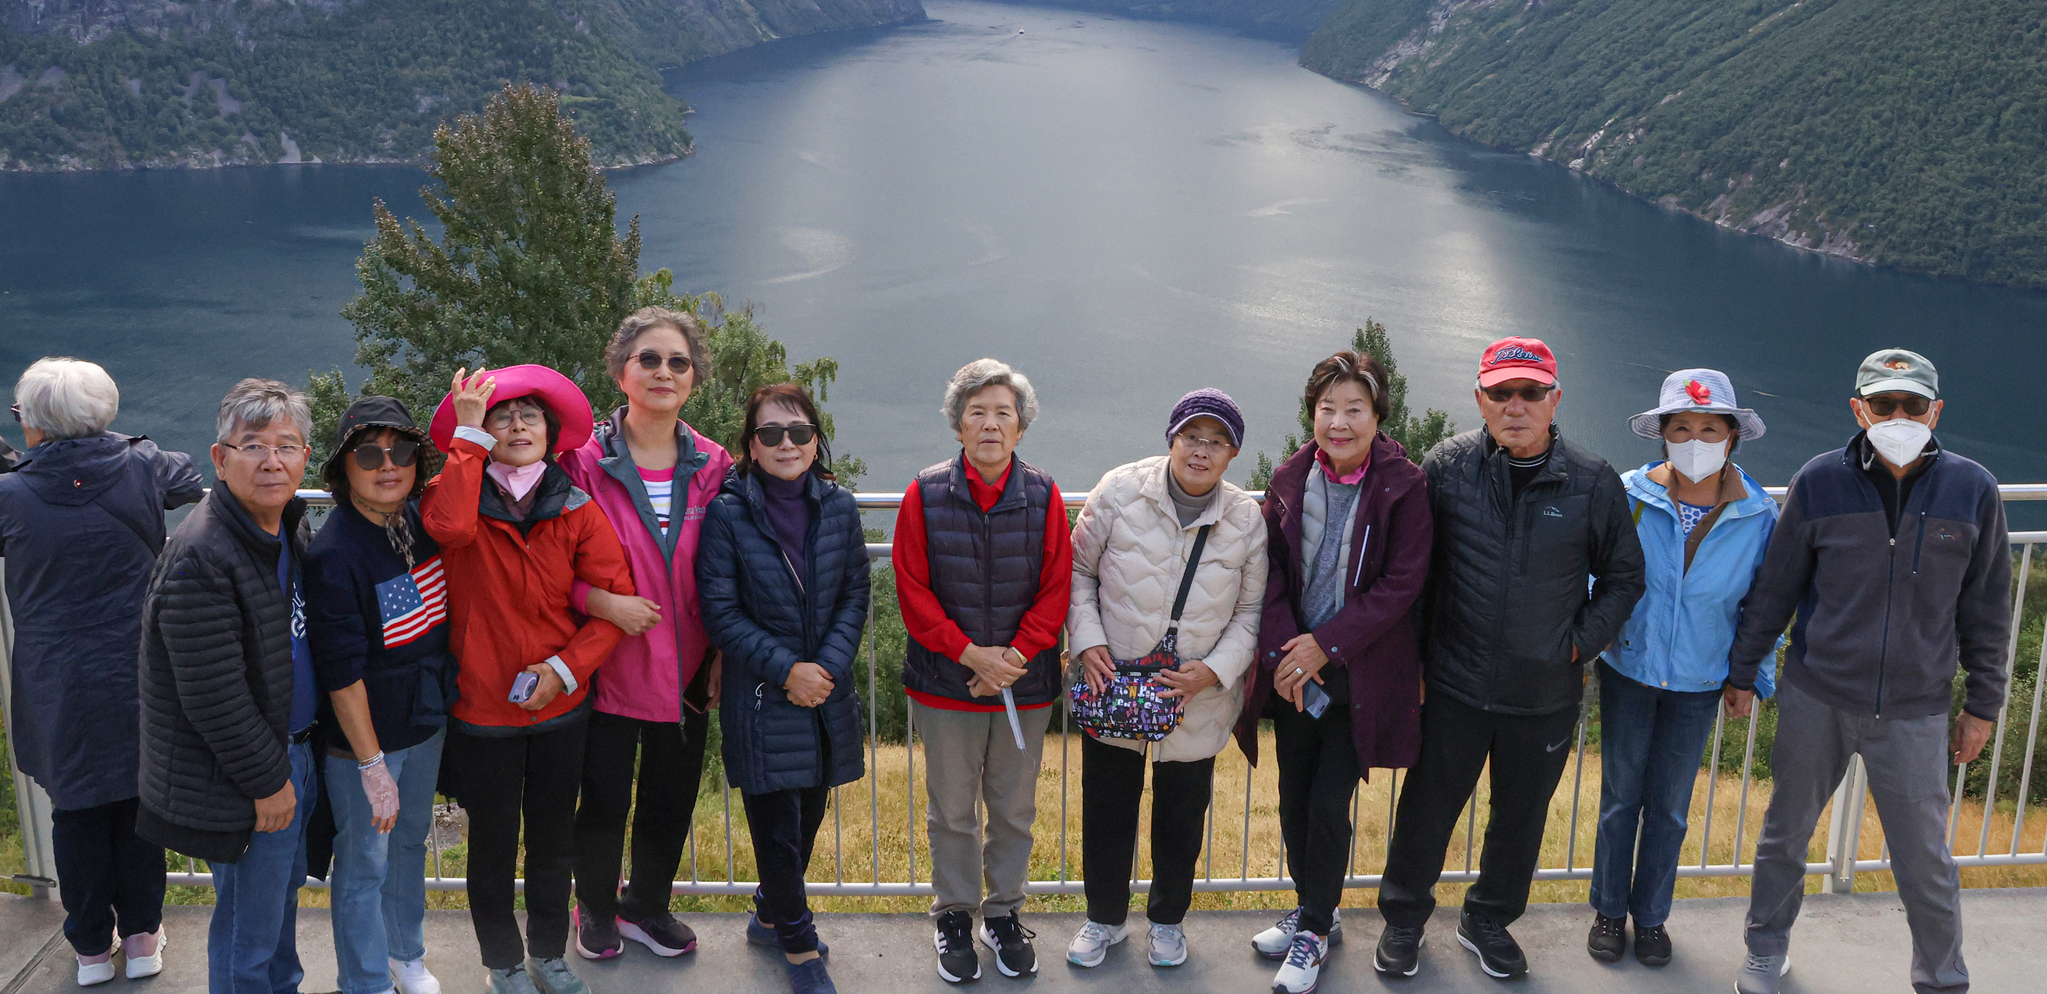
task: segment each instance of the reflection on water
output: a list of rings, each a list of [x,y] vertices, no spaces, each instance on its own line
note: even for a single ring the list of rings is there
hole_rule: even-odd
[[[1562,359],[1565,429],[1626,468],[1653,453],[1624,429],[1624,416],[1652,405],[1666,370],[1699,364],[1724,368],[1772,431],[1738,458],[1773,483],[1853,431],[1844,403],[1858,359],[1880,345],[1916,347],[1940,363],[1951,404],[1942,426],[1948,444],[2011,479],[2047,480],[2047,453],[2023,431],[2030,347],[2047,324],[2047,295],[1946,283],[1819,258],[1668,213],[1524,156],[1493,152],[1450,137],[1378,96],[1298,69],[1288,46],[1208,28],[964,2],[932,2],[932,23],[766,45],[673,74],[670,86],[692,102],[699,154],[683,162],[611,175],[623,217],[641,216],[645,267],[673,267],[680,287],[752,302],[795,359],[836,354],[843,376],[830,395],[845,450],[869,459],[869,489],[895,488],[951,444],[937,409],[943,377],[983,353],[1010,359],[1034,378],[1045,409],[1021,450],[1078,491],[1115,463],[1163,449],[1164,412],[1186,388],[1219,385],[1244,404],[1254,446],[1272,450],[1291,427],[1304,372],[1369,316],[1389,324],[1413,398],[1476,425],[1469,389],[1478,347],[1506,332],[1545,337]],[[125,386],[121,426],[186,448],[205,444],[214,402],[239,375],[304,376],[348,361],[352,341],[336,311],[355,291],[352,260],[369,233],[372,197],[419,215],[416,170],[278,166],[204,173],[0,177],[0,379],[41,353],[70,352],[104,361]]]

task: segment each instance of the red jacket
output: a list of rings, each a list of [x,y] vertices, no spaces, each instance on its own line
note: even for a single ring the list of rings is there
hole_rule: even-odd
[[[449,712],[457,720],[477,726],[528,726],[559,717],[578,707],[589,692],[592,674],[624,636],[612,623],[575,614],[568,598],[575,579],[624,595],[635,592],[624,550],[603,511],[557,467],[550,466],[538,489],[524,535],[519,525],[483,512],[488,452],[481,446],[460,437],[453,441],[445,468],[427,487],[420,506],[425,529],[440,545],[448,585],[452,651],[459,663],[459,698]],[[506,699],[518,671],[557,655],[576,678],[578,689],[561,694],[544,709],[530,712]],[[491,507],[503,507],[493,489]]]

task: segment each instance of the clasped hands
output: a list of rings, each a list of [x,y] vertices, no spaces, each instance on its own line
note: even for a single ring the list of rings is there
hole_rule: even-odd
[[[1169,688],[1159,694],[1160,698],[1189,698],[1210,687],[1220,685],[1220,678],[1200,660],[1183,659],[1177,669],[1162,670],[1155,677]],[[1090,688],[1100,694],[1115,675],[1115,664],[1107,646],[1098,645],[1084,650],[1081,655],[1084,677]]]

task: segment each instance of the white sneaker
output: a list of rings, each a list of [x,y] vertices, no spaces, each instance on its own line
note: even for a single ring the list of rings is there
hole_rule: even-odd
[[[149,956],[125,955],[125,974],[128,979],[140,979],[160,974],[164,967],[163,958],[164,948],[167,943],[167,930],[161,922],[154,935],[154,952]],[[128,952],[127,943],[140,937],[131,936],[123,940],[124,955]]]
[[[410,961],[388,960],[390,970],[397,994],[441,994],[441,987],[437,979],[427,968],[423,959]]]
[[[89,963],[86,957],[77,957],[77,984],[82,987],[93,986],[111,981],[116,976],[110,950],[105,959],[97,959]]]
[[[1298,926],[1300,911],[1298,907],[1282,918],[1279,922],[1255,935],[1252,941],[1255,949],[1262,957],[1275,960],[1284,959],[1291,947],[1293,938]],[[1332,914],[1332,927],[1326,939],[1330,947],[1342,944],[1341,913],[1339,908]]]
[[[1106,925],[1089,920],[1070,942],[1067,954],[1068,961],[1078,966],[1091,968],[1099,965],[1104,961],[1108,947],[1123,942],[1128,936],[1128,925]]]
[[[1297,932],[1284,961],[1276,975],[1272,987],[1273,994],[1308,994],[1316,988],[1320,968],[1327,956],[1328,946],[1325,938],[1309,932]]]
[[[1174,967],[1183,964],[1188,956],[1188,947],[1182,926],[1178,924],[1155,924],[1150,925],[1149,934],[1151,947],[1148,959],[1151,965],[1158,967]]]

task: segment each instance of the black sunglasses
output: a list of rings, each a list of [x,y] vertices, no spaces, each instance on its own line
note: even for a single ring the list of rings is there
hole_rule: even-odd
[[[1516,389],[1504,387],[1485,388],[1484,393],[1494,403],[1506,403],[1518,396],[1527,403],[1540,403],[1545,399],[1555,386],[1528,386]]]
[[[809,444],[817,436],[817,429],[815,425],[799,423],[786,426],[774,425],[761,426],[754,429],[754,437],[765,447],[774,448],[782,444],[785,434],[791,442],[799,446]]]
[[[693,366],[693,359],[686,355],[673,355],[665,358],[666,363],[672,373],[679,375],[689,372]],[[659,369],[664,362],[664,357],[651,350],[639,352],[636,359],[643,370],[653,371]]]
[[[1875,416],[1887,418],[1891,417],[1900,406],[1909,417],[1922,417],[1930,410],[1931,402],[1925,397],[1913,395],[1902,398],[1880,396],[1863,398],[1863,403]]]
[[[419,442],[408,439],[400,439],[388,448],[368,443],[356,446],[352,451],[354,460],[359,467],[365,470],[376,470],[383,466],[387,456],[394,467],[402,468],[414,465],[419,449]]]

